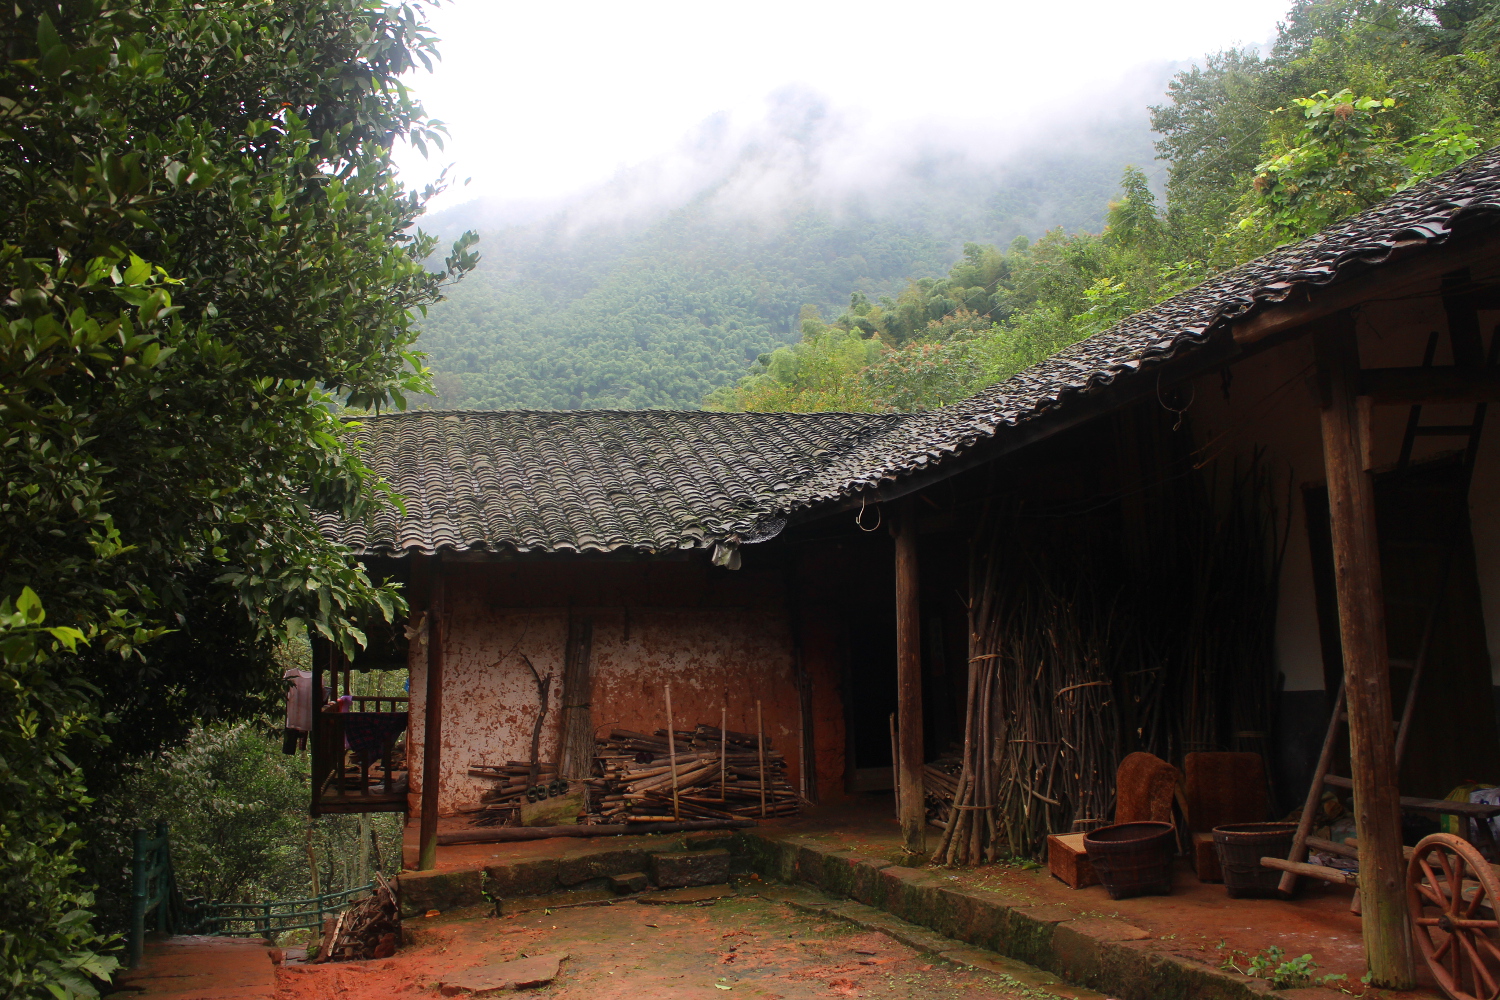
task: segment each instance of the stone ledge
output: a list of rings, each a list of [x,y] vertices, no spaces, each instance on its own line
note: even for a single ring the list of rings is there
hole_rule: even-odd
[[[807,837],[779,836],[773,831],[746,830],[741,835],[741,852],[761,876],[812,885],[858,902],[841,904],[809,889],[789,890],[784,894],[766,888],[761,894],[807,911],[831,914],[888,934],[922,951],[968,956],[965,963],[1026,982],[1003,964],[1016,961],[1029,974],[1051,979],[1053,986],[1036,985],[1060,997],[1097,998],[1107,995],[1122,1000],[1262,1000],[1273,995],[1267,982],[1221,971],[1203,963],[1159,950],[1147,932],[1118,919],[1087,917],[1062,904],[1013,905],[983,891],[956,887],[930,869],[909,868],[834,848]],[[1079,986],[1063,984],[1055,977],[1065,977]]]
[[[788,905],[803,912],[838,917],[864,929],[879,932],[922,953],[935,956],[956,965],[989,973],[1048,995],[1069,1000],[1107,1000],[1104,994],[1066,984],[1055,976],[1011,958],[970,946],[862,903],[843,902],[810,890],[803,890],[798,894],[787,893],[779,898]],[[764,893],[769,898],[778,898]]]

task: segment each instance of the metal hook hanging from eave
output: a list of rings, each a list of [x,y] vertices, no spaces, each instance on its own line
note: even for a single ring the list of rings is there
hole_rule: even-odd
[[[741,557],[738,545],[722,541],[716,543],[712,557],[712,564],[730,570],[738,570],[741,566]]]

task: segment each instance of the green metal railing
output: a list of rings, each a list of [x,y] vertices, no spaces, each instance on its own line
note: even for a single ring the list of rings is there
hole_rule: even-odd
[[[133,884],[132,891],[132,916],[129,934],[129,963],[132,968],[138,966],[142,956],[147,922],[154,917],[154,930],[169,933],[179,933],[179,900],[170,859],[167,823],[158,823],[154,838],[144,830],[134,830]]]
[[[373,891],[374,882],[366,885],[305,899],[258,903],[199,903],[196,908],[202,915],[199,933],[228,936],[263,936],[269,938],[289,930],[321,928],[326,917],[336,915],[357,899]]]
[[[171,862],[167,824],[160,823],[153,837],[144,830],[134,832],[132,919],[128,937],[129,962],[132,969],[140,964],[147,929],[170,934],[196,934],[216,936],[260,936],[274,940],[275,936],[290,930],[322,928],[325,918],[336,915],[351,903],[374,890],[374,883],[304,899],[255,903],[222,903],[198,899],[184,900],[178,891]]]

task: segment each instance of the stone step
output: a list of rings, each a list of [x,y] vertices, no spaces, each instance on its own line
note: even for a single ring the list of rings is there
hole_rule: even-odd
[[[761,893],[768,898],[777,899],[797,910],[839,918],[867,930],[876,931],[920,952],[937,957],[959,966],[991,973],[1006,982],[1028,987],[1037,993],[1066,1000],[1109,1000],[1104,994],[1065,983],[1056,976],[1014,959],[945,936],[862,903],[840,900],[809,889],[801,889],[791,893]]]
[[[1082,913],[1067,905],[1008,900],[996,892],[954,885],[956,880],[931,867],[909,867],[893,858],[873,857],[823,842],[819,837],[765,829],[744,830],[735,851],[744,855],[757,876],[790,884],[757,888],[761,895],[805,910],[834,916],[882,932],[922,951],[1019,981],[1050,996],[1076,998],[1111,997],[1123,1000],[1257,1000],[1290,995],[1272,992],[1267,982],[1218,969],[1152,939],[1149,933],[1120,919]]]

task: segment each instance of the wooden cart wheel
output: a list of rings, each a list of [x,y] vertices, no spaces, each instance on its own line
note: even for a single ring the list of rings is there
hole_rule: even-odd
[[[1440,833],[1427,836],[1416,846],[1407,871],[1408,907],[1416,944],[1445,994],[1453,1000],[1500,1000],[1500,923],[1496,912],[1500,905],[1500,880],[1491,866],[1470,843],[1452,834]]]

